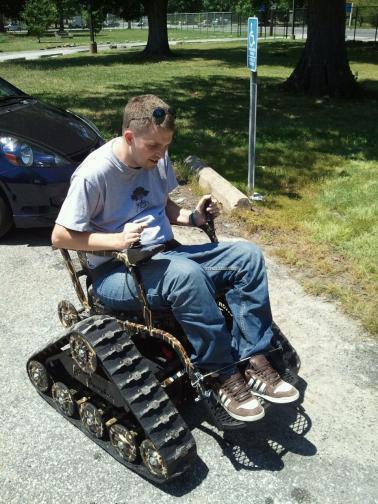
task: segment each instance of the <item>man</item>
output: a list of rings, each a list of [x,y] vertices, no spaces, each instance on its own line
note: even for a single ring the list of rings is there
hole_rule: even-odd
[[[127,104],[124,111],[122,136],[112,140],[88,156],[73,174],[70,189],[56,221],[52,236],[53,246],[84,251],[122,250],[136,243],[147,244],[167,243],[166,251],[158,254],[140,268],[149,304],[154,309],[170,309],[183,328],[193,348],[192,362],[204,372],[215,372],[214,395],[232,417],[245,421],[254,421],[264,417],[264,410],[252,392],[274,402],[285,403],[296,400],[300,394],[295,388],[282,380],[263,355],[270,347],[272,321],[264,260],[258,248],[245,242],[185,246],[174,244],[171,224],[199,226],[205,223],[206,211],[215,217],[219,214],[216,202],[208,196],[203,196],[193,211],[180,208],[167,196],[177,185],[167,151],[173,137],[175,118],[174,113],[164,101],[152,94],[133,97]],[[110,259],[87,253],[87,261],[93,272],[95,293],[105,305],[117,310],[128,310],[138,306],[137,292],[131,276],[125,273],[125,266],[121,264],[107,272],[102,263]],[[230,333],[215,300],[216,293],[225,290],[227,301],[233,314],[233,326]],[[235,363],[251,356],[243,377]]]

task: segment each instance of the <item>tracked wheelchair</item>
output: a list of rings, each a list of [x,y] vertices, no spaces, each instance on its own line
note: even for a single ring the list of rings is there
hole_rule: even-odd
[[[246,424],[229,416],[222,406],[217,403],[211,391],[211,377],[200,373],[190,361],[191,347],[181,327],[170,312],[150,310],[139,272],[139,266],[164,249],[164,244],[150,247],[138,247],[112,253],[113,261],[122,261],[133,277],[139,293],[140,310],[135,312],[116,312],[103,306],[93,293],[91,273],[87,266],[85,253],[60,249],[81,306],[78,310],[70,301],[62,300],[58,306],[59,319],[66,330],[61,336],[30,357],[27,362],[28,376],[39,394],[62,415],[121,463],[154,483],[163,483],[182,474],[190,468],[196,456],[196,445],[191,432],[179,412],[184,402],[193,400],[204,409],[210,421],[220,430],[244,428]],[[297,380],[300,363],[299,356],[277,325],[273,323],[272,351],[266,356],[284,380],[294,384]],[[228,325],[232,327],[232,314],[223,295],[216,299]],[[218,242],[211,218],[202,228],[212,242]]]

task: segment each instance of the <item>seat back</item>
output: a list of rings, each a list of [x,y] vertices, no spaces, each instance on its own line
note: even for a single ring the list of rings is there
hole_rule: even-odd
[[[90,303],[88,298],[84,292],[83,288],[80,282],[80,277],[85,276],[86,278],[87,286],[88,288],[89,275],[88,273],[89,269],[85,258],[85,254],[80,251],[70,251],[66,249],[59,249],[70,276],[73,286],[80,302],[85,309],[90,309]],[[80,268],[76,268],[75,264],[71,256],[72,252],[76,253],[80,264]]]

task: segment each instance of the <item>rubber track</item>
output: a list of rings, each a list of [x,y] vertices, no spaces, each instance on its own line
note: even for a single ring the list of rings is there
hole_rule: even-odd
[[[185,472],[190,466],[196,454],[196,445],[191,433],[175,407],[150,370],[147,362],[137,349],[127,331],[120,328],[116,319],[102,316],[93,316],[78,323],[67,331],[65,335],[32,356],[29,360],[36,360],[44,364],[47,358],[59,352],[64,345],[69,342],[69,337],[72,332],[78,332],[84,336],[95,350],[98,361],[110,381],[116,385],[123,399],[126,411],[131,410],[133,414],[146,434],[146,438],[150,439],[162,457],[167,467],[167,477],[154,476],[142,463],[130,463],[123,460],[113,449],[109,441],[99,440],[82,428],[81,421],[75,418],[65,417],[111,455],[127,467],[149,479],[159,483],[169,480]],[[38,391],[42,397],[60,413],[51,397]]]

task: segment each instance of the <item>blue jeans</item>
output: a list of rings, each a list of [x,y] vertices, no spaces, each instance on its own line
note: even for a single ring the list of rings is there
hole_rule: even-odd
[[[193,348],[192,363],[200,368],[213,371],[230,365],[228,373],[236,369],[234,363],[253,354],[265,351],[269,348],[272,335],[272,321],[264,259],[260,250],[253,244],[246,242],[227,243],[180,246],[174,250],[160,253],[155,256],[146,264],[139,267],[149,304],[152,309],[170,309],[186,334]],[[121,265],[104,276],[97,279],[92,287],[104,305],[116,310],[134,310],[141,306],[137,297],[137,291],[130,273],[125,273],[125,266]],[[215,300],[217,293],[224,293],[233,315],[233,326],[230,332],[227,328],[225,320]]]

